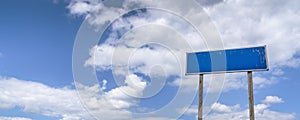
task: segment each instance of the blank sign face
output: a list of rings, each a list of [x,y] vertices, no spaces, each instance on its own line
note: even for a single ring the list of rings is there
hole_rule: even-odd
[[[187,53],[187,63],[186,74],[204,74],[215,73],[234,72],[251,71],[268,70],[266,48],[265,46],[260,46],[258,47],[245,48],[233,49],[223,50],[213,51],[199,52],[191,53]]]

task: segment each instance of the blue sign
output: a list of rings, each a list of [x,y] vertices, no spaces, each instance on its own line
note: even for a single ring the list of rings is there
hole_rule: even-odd
[[[267,59],[266,50],[266,46],[258,46],[260,47],[244,48],[236,49],[232,49],[213,51],[199,52],[191,53],[187,53],[187,59],[186,74],[202,74],[217,73],[234,72],[251,71],[268,70]]]

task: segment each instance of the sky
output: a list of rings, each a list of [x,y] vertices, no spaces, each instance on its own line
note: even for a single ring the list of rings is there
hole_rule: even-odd
[[[23,1],[2,0],[0,6],[0,120],[88,120],[92,119],[117,120],[123,119],[146,120],[193,120],[197,119],[198,95],[198,75],[185,75],[185,52],[203,51],[266,45],[269,71],[254,72],[253,77],[254,91],[255,117],[259,120],[298,120],[300,111],[297,93],[300,89],[299,73],[300,69],[300,28],[299,24],[300,16],[299,0],[255,0],[251,1],[243,0],[166,0],[162,1],[156,0],[148,1],[126,0],[32,0]],[[248,95],[247,76],[245,72],[240,73],[216,74],[204,75],[204,120],[226,119],[239,120],[248,120]]]

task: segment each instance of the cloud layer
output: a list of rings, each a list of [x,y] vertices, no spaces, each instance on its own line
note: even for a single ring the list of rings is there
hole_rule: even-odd
[[[212,112],[210,113],[206,116],[205,117],[206,120],[218,120],[229,119],[229,118],[233,120],[248,120],[249,118],[249,110],[247,109],[242,109],[240,105],[238,104],[232,106],[223,104],[218,102],[214,103],[211,105]],[[283,113],[271,110],[272,105],[276,103],[281,103],[278,101],[282,101],[282,98],[280,98],[277,96],[267,96],[263,101],[270,101],[268,102],[263,102],[265,103],[255,105],[255,118],[261,120],[274,120],[278,119],[283,120],[294,120],[296,119],[296,115],[292,113]],[[192,107],[184,113],[187,115],[192,115],[197,116],[197,106],[192,106]],[[275,100],[277,102],[272,102]],[[272,101],[269,100],[272,99]]]
[[[90,51],[90,58],[86,61],[86,65],[95,67],[99,70],[108,70],[113,69],[114,74],[126,76],[133,73],[141,73],[149,76],[151,72],[151,68],[156,65],[160,65],[164,70],[156,75],[166,77],[173,76],[177,76],[170,85],[183,87],[185,91],[190,91],[197,86],[197,81],[193,81],[194,77],[185,77],[183,73],[184,65],[185,61],[184,56],[185,52],[191,50],[207,50],[206,42],[215,42],[211,39],[205,41],[192,28],[184,27],[189,25],[179,20],[180,18],[158,12],[149,13],[139,16],[140,14],[113,23],[111,32],[103,44],[93,46]],[[221,1],[217,0],[209,2],[199,0],[200,4],[205,5],[205,10],[209,15],[218,29],[223,40],[223,44],[225,48],[254,46],[259,45],[267,45],[269,62],[271,72],[254,74],[254,88],[257,90],[266,86],[274,84],[281,80],[280,75],[284,75],[284,68],[289,67],[295,68],[299,66],[300,61],[299,57],[300,45],[297,41],[300,37],[300,29],[297,21],[300,17],[298,6],[299,1],[295,0],[284,1],[282,0],[276,0],[271,2],[267,0],[254,1],[240,0],[231,0]],[[129,0],[123,1],[118,4],[113,2],[72,0],[68,7],[72,15],[85,15],[90,24],[95,25],[104,25],[117,16],[121,15],[135,7],[154,6],[162,6],[169,2],[156,2]],[[242,74],[231,74],[226,76],[224,87],[222,83],[211,83],[209,76],[206,78],[205,87],[208,92],[219,91],[221,87],[224,93],[231,90],[246,89],[247,85],[246,76]],[[229,116],[240,119],[234,115],[243,116],[246,110],[241,112],[236,110],[237,106],[227,106],[219,103],[215,103],[212,108],[219,113],[224,113],[220,116]],[[193,10],[186,7],[177,7],[184,4],[173,2],[167,6],[176,7],[185,15],[180,17],[201,20],[194,12]],[[269,104],[284,102],[275,96],[267,96],[262,105],[257,105],[257,109],[260,108],[267,113],[272,114],[277,113],[267,109]],[[270,118],[264,114],[259,115],[264,119]],[[290,115],[287,119],[294,119]],[[210,86],[218,86],[214,87],[207,88]],[[151,43],[156,43],[156,45],[150,44]],[[121,57],[126,59],[119,59]]]
[[[0,117],[0,120],[33,120],[29,118],[19,117]]]
[[[78,91],[71,89],[67,87],[63,88],[56,88],[50,87],[40,83],[29,81],[21,80],[13,78],[0,77],[0,109],[11,109],[16,107],[20,107],[22,111],[28,113],[39,114],[51,117],[60,118],[63,120],[92,119],[92,115],[97,115],[98,118],[117,120],[122,118],[131,119],[131,112],[126,109],[136,105],[138,101],[128,95],[133,95],[137,97],[142,95],[142,92],[146,84],[140,78],[135,75],[130,75],[125,80],[127,85],[119,87],[104,93],[105,94],[100,94],[101,91],[99,86],[97,85],[89,87],[87,86],[80,86],[83,88],[82,91]],[[80,102],[80,99],[85,101],[87,104],[83,107]],[[78,97],[77,92],[85,93],[85,96]],[[87,111],[84,108],[84,107],[92,108]],[[122,116],[116,116],[113,114],[118,114]],[[6,118],[9,119],[18,119],[16,118]]]
[[[207,48],[201,36],[198,35],[196,31],[189,27],[184,27],[189,25],[181,21],[177,17],[161,12],[147,12],[146,15],[141,14],[137,16],[133,16],[119,20],[112,24],[112,30],[108,38],[104,40],[106,43],[94,46],[90,52],[90,57],[85,64],[102,68],[111,69],[111,65],[118,65],[120,69],[116,68],[115,74],[123,74],[127,72],[138,72],[149,75],[149,71],[153,65],[161,65],[165,70],[163,74],[166,76],[174,75],[183,76],[185,60],[184,53],[192,48],[195,50],[206,50]],[[210,3],[203,1],[198,1],[204,6],[206,11],[210,16],[219,30],[224,43],[225,48],[230,48],[234,47],[260,45],[267,45],[268,49],[268,54],[271,71],[271,75],[284,74],[282,69],[286,67],[298,67],[300,59],[297,57],[300,50],[300,45],[297,41],[300,37],[300,29],[296,20],[300,18],[298,9],[295,5],[300,1],[294,0],[286,1],[278,0],[270,2],[266,0],[258,1],[245,1],[227,0],[225,1],[217,1]],[[140,2],[131,0],[119,2],[119,6],[110,7],[113,3],[107,3],[99,1],[88,1],[73,0],[69,5],[70,13],[74,15],[85,15],[90,24],[104,24],[108,21],[116,18],[110,17],[116,14],[121,15],[130,10],[135,5],[140,7],[149,5],[154,6],[161,6],[164,2],[157,3],[145,2]],[[230,74],[224,87],[224,91],[246,88],[245,82],[239,82],[240,75],[232,76]],[[256,76],[254,83],[258,89],[275,83],[281,78]],[[147,50],[141,46],[151,42],[167,45],[168,49],[155,49]],[[194,16],[190,10],[184,17],[188,18]],[[173,32],[165,28],[172,25]],[[131,71],[126,68],[128,66],[132,67]],[[145,58],[145,55],[152,55],[151,57]],[[117,34],[124,32],[121,37]],[[121,55],[126,59],[119,59]],[[129,57],[133,58],[133,61],[129,61]],[[165,56],[164,53],[171,54]],[[177,66],[181,64],[181,69]],[[133,26],[137,28],[132,30]],[[117,45],[108,45],[110,44],[119,44]],[[138,54],[133,57],[132,54]],[[111,43],[116,41],[120,42]]]
[[[129,86],[123,86],[112,90],[106,93],[102,96],[99,96],[99,93],[95,93],[99,87],[100,86],[86,87],[84,91],[78,91],[86,93],[86,95],[83,99],[89,102],[86,107],[95,107],[92,109],[88,109],[91,111],[86,111],[81,105],[75,90],[66,87],[64,88],[53,88],[36,82],[21,80],[14,78],[9,78],[1,77],[0,82],[0,109],[10,109],[16,106],[20,107],[23,112],[39,114],[51,117],[59,118],[62,120],[70,120],[93,119],[93,115],[99,115],[98,118],[111,120],[126,119],[131,119],[131,112],[125,109],[136,105],[136,101],[130,97],[127,96],[123,91],[139,96],[141,91],[145,85],[136,75],[131,75],[126,78],[127,84]],[[278,112],[270,109],[273,104],[278,103],[282,103],[283,99],[277,96],[266,96],[262,104],[258,104],[255,106],[256,118],[262,120],[271,120],[275,119],[288,120],[295,120],[295,114]],[[234,120],[244,120],[248,119],[248,109],[242,110],[239,104],[232,106],[230,106],[217,102],[211,105],[212,113],[205,117],[207,120],[224,119],[232,118]],[[197,112],[197,105],[185,111],[180,109],[181,112],[185,112],[186,115],[196,116]],[[16,117],[0,117],[1,120],[31,120],[30,118]],[[138,120],[158,119],[165,120],[173,120],[171,118],[160,117],[162,118],[139,118]],[[114,115],[118,113],[118,116]]]
[[[297,57],[300,50],[300,46],[299,42],[297,42],[300,37],[300,28],[297,20],[300,19],[299,10],[297,6],[300,2],[296,0],[282,1],[284,0],[276,0],[272,1],[264,0],[249,1],[245,0],[228,0],[211,7],[207,7],[206,11],[210,14],[221,34],[224,41],[224,45],[230,47],[240,46],[257,45],[261,45],[266,44],[268,48],[269,61],[271,68],[276,67],[282,66],[297,67],[299,64],[299,57]]]

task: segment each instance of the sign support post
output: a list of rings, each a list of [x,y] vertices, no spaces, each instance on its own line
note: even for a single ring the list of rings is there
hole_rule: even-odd
[[[199,77],[199,98],[198,103],[199,101],[198,106],[198,120],[202,120],[203,116],[202,118],[203,103],[203,74],[200,74]]]
[[[266,46],[258,46],[256,47],[241,48],[233,49],[217,50],[211,51],[195,52],[186,54],[187,59],[186,70],[186,75],[199,75],[199,89],[198,112],[198,120],[203,120],[203,78],[204,74],[230,73],[237,72],[247,72],[248,80],[248,89],[249,111],[250,120],[255,120],[253,87],[253,83],[252,72],[255,71],[269,71],[266,50]]]
[[[249,101],[249,110],[250,120],[254,120],[254,104],[253,89],[253,84],[252,75],[252,71],[249,71],[247,72],[248,76],[248,87]]]

